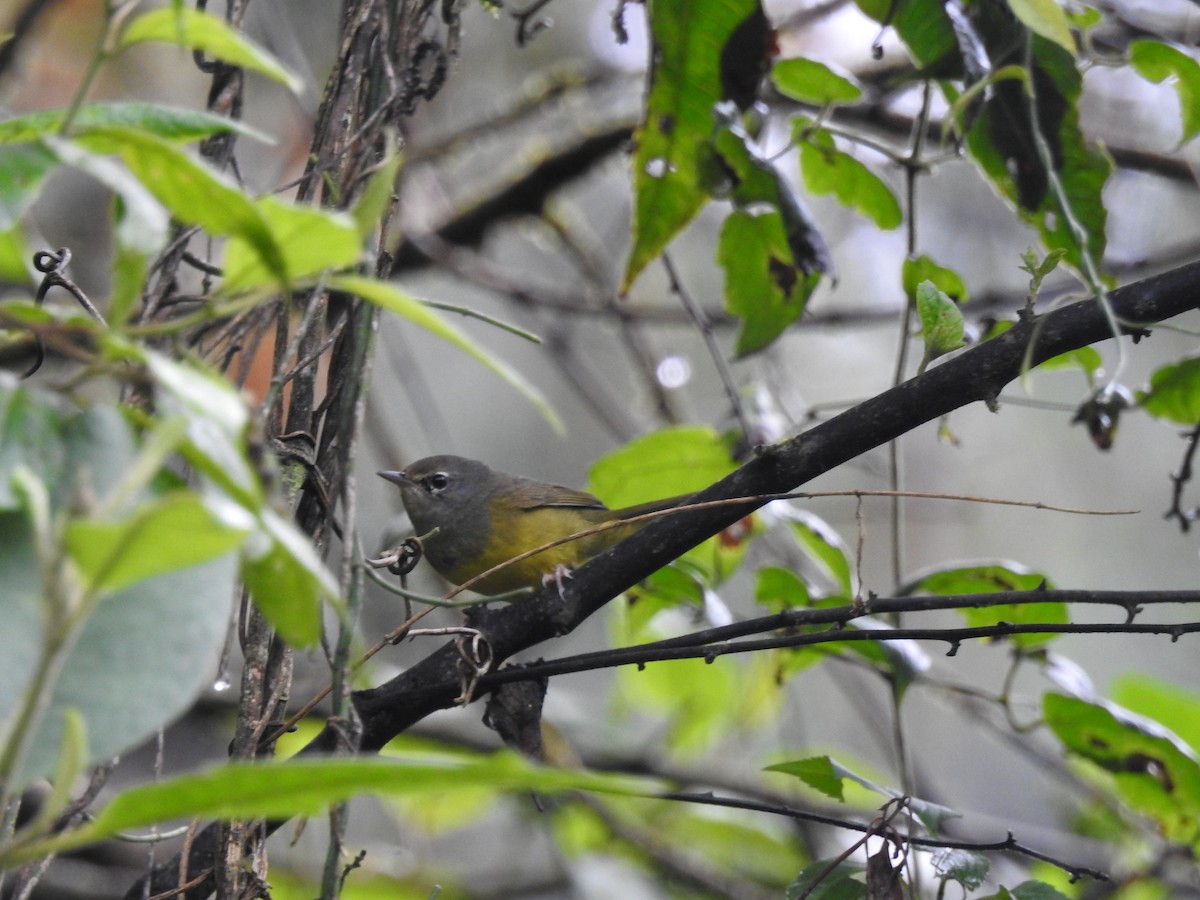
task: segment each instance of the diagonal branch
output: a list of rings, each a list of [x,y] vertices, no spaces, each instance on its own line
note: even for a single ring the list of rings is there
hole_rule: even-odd
[[[1022,322],[1005,333],[971,349],[783,443],[762,449],[754,460],[691,499],[698,501],[787,492],[917,427],[976,401],[994,403],[1003,387],[1019,377],[1027,343],[1038,334],[1030,362],[1035,365],[1053,356],[1112,337],[1104,312],[1089,299]],[[530,599],[498,611],[480,611],[473,623],[489,636],[497,662],[551,637],[568,633],[610,600],[705,539],[723,530],[760,506],[762,502],[697,510],[655,522],[575,572],[560,601],[556,589],[543,590]],[[451,706],[457,693],[456,652],[449,644],[382,686],[355,694],[355,702],[364,723],[363,749],[376,749],[433,711]],[[1200,261],[1115,290],[1109,298],[1120,321],[1152,324],[1200,306]],[[325,751],[327,735],[315,738],[312,751]],[[1142,328],[1126,327],[1127,333],[1144,334]]]
[[[1003,334],[971,349],[789,440],[761,450],[755,459],[692,499],[702,501],[787,492],[907,432],[975,401],[994,403],[1005,385],[1019,377],[1029,341],[1037,339],[1030,364],[1112,337],[1104,312],[1090,299],[1064,307],[1041,317],[1030,317]],[[656,521],[576,571],[559,598],[557,587],[544,589],[528,599],[498,611],[479,610],[472,624],[485,633],[497,662],[549,638],[571,631],[610,600],[691,548],[763,505],[760,501],[697,510]],[[361,750],[373,752],[432,712],[453,706],[460,691],[457,648],[450,642],[382,686],[353,694],[362,725]],[[1200,261],[1112,291],[1108,298],[1119,321],[1150,325],[1200,306]],[[130,900],[174,886],[181,871],[200,872],[214,863],[217,825],[209,825],[196,837],[186,858],[169,860],[126,895]],[[337,732],[329,726],[304,749],[303,754],[326,753],[336,745]],[[1145,329],[1126,325],[1126,333],[1144,335]],[[187,893],[188,897],[207,896],[201,889]],[[284,823],[266,823],[268,832]]]

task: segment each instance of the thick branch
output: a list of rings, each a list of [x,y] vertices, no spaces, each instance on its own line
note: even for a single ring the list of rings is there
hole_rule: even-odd
[[[1032,363],[1111,337],[1102,310],[1090,299],[1025,322],[779,445],[763,449],[755,459],[693,498],[700,501],[787,492],[923,424],[977,401],[994,401],[1004,387],[1019,376],[1027,344],[1037,331]],[[615,596],[763,504],[749,503],[673,515],[649,524],[637,534],[579,569],[566,585],[562,602],[553,588],[503,610],[481,614],[475,624],[486,632],[498,661],[556,635],[569,632]],[[455,648],[448,644],[383,686],[355,694],[356,706],[363,720],[363,749],[376,749],[431,712],[451,706],[459,690]],[[1114,290],[1108,298],[1121,321],[1151,324],[1187,312],[1200,304],[1200,262]],[[325,751],[328,736],[316,738],[312,750]]]
[[[921,425],[976,401],[991,401],[1020,373],[1027,343],[1037,334],[1032,363],[1112,337],[1102,312],[1094,301],[1082,301],[1016,327],[779,445],[763,449],[753,461],[694,497],[697,501],[785,493]],[[754,502],[678,514],[658,520],[576,571],[560,599],[554,586],[500,611],[480,611],[473,623],[487,634],[497,662],[551,637],[569,632],[615,596],[763,504]],[[449,643],[384,685],[353,695],[362,723],[361,750],[374,751],[430,713],[452,706],[460,691],[457,649]],[[1200,261],[1115,290],[1108,298],[1121,321],[1152,324],[1196,308],[1200,301]],[[216,827],[211,825],[195,838],[185,871],[199,873],[212,864]],[[181,861],[178,857],[159,868],[152,876],[151,891],[168,889],[177,881]],[[303,752],[327,752],[335,746],[336,733],[328,727]],[[126,895],[132,900],[143,895],[140,882]],[[283,823],[267,823],[270,831]]]

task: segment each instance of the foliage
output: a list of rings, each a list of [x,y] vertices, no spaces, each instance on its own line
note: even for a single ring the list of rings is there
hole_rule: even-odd
[[[1142,592],[1072,591],[1014,559],[946,560],[913,576],[894,564],[888,598],[868,591],[862,507],[871,491],[854,489],[857,544],[812,509],[821,492],[761,492],[801,456],[820,473],[898,437],[911,420],[894,418],[905,403],[929,421],[997,392],[1021,371],[1081,371],[1087,392],[1077,415],[1107,450],[1128,393],[1091,344],[1159,324],[1120,319],[1105,245],[1112,212],[1104,198],[1116,161],[1086,130],[1079,109],[1095,57],[1177,90],[1182,143],[1195,137],[1200,70],[1193,54],[1164,40],[1128,40],[1119,14],[1039,0],[1006,3],[858,0],[912,60],[888,76],[807,57],[778,58],[779,38],[757,0],[685,4],[653,0],[616,16],[646,15],[651,59],[630,162],[631,244],[619,280],[629,297],[661,260],[723,383],[690,425],[661,391],[662,426],[595,458],[588,489],[614,507],[703,492],[698,507],[671,510],[573,577],[473,619],[478,637],[429,654],[388,683],[358,659],[364,578],[352,475],[365,423],[375,336],[385,313],[479,364],[562,432],[546,382],[492,352],[491,332],[540,339],[468,304],[428,301],[394,278],[431,262],[452,270],[507,213],[536,214],[558,234],[571,231],[549,198],[610,143],[586,140],[421,240],[397,193],[415,167],[391,125],[437,95],[457,41],[458,3],[385,27],[388,40],[338,58],[295,196],[257,195],[229,163],[235,142],[268,140],[232,108],[191,109],[155,102],[86,101],[97,74],[148,43],[194,51],[216,83],[244,71],[298,93],[303,79],[224,19],[177,3],[153,10],[104,5],[104,27],[71,105],[11,116],[0,125],[0,275],[16,287],[0,300],[0,324],[11,370],[0,384],[0,786],[0,870],[178,819],[281,820],[333,811],[321,895],[395,895],[404,879],[344,867],[346,800],[365,794],[384,799],[394,817],[434,834],[535,793],[562,867],[606,857],[631,879],[659,879],[714,896],[898,897],[902,886],[982,897],[1061,897],[1059,876],[1128,879],[1168,892],[1182,882],[1173,860],[1200,850],[1200,746],[1192,691],[1148,676],[1127,677],[1104,699],[1069,657],[1065,634],[1148,633],[1175,639],[1200,627],[1188,619],[1145,622],[1145,608],[1200,598],[1163,596],[1149,571]],[[902,263],[888,277],[902,298],[902,352],[887,410],[864,403],[829,423],[835,447],[786,433],[744,394],[672,256],[698,218],[708,223],[706,254],[721,274],[719,319],[740,374],[780,359],[837,276],[827,222],[838,205],[873,233],[907,231]],[[1073,828],[1103,847],[1098,865],[1010,830],[1006,840],[966,841],[951,783],[914,776],[923,766],[903,737],[925,690],[980,718],[1041,764],[1048,741],[1075,807]],[[619,665],[592,724],[654,744],[635,777],[592,770],[532,711],[521,753],[384,745],[432,711],[563,673]],[[976,325],[977,275],[917,246],[915,184],[958,151],[1041,243],[1011,263],[1029,278],[1013,319]],[[189,712],[212,679],[234,614],[248,674],[239,707],[230,763],[121,790],[83,817],[95,796],[76,801],[78,776],[138,747]],[[31,215],[66,168],[109,191],[113,250],[107,296],[96,305],[67,276],[70,251],[38,251]],[[889,768],[836,735],[762,751],[810,680],[850,670],[883,690],[885,708],[838,706],[886,738]],[[1191,357],[1158,360],[1135,406],[1157,422],[1200,429],[1200,364]],[[504,669],[504,658],[576,625],[617,593],[610,622],[614,649]],[[1008,668],[986,687],[936,674],[929,646],[1002,641]],[[322,647],[332,699],[325,726],[288,706],[290,652]],[[908,81],[922,85],[906,146],[858,128]],[[1100,331],[1053,315],[1042,295],[1064,273],[1077,277],[1087,295],[1075,319],[1099,310]],[[939,374],[1017,343],[1018,365],[977,372],[985,388],[938,382]],[[1187,528],[1191,451],[1174,477],[1173,517]],[[244,390],[259,342],[270,349],[271,373],[257,395]],[[672,540],[690,546],[649,576],[635,566]],[[584,311],[628,325],[638,314],[608,297]],[[211,875],[216,891],[243,890],[248,873],[236,865]],[[229,858],[217,828],[205,828],[192,851]],[[1017,677],[1050,681],[1031,706],[1016,694]],[[297,759],[263,760],[294,725]],[[347,49],[379,22],[346,15]],[[51,786],[19,821],[21,794],[44,778]],[[1079,614],[1088,603],[1127,614],[1123,625]],[[44,304],[50,289],[66,290],[77,304]],[[907,503],[963,500],[924,491]],[[445,29],[445,46],[422,36],[424,27]],[[905,494],[894,465],[887,496]],[[901,558],[899,505],[890,538]],[[993,872],[1000,851],[1020,868]],[[520,41],[538,32],[520,13]],[[366,656],[399,642],[411,622]],[[502,278],[477,278],[503,294]]]

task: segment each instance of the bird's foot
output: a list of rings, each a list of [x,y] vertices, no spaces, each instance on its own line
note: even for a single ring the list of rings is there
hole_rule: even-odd
[[[570,567],[562,564],[557,564],[553,571],[542,576],[542,586],[544,587],[551,583],[555,583],[560,600],[565,599],[564,594],[564,580],[572,578],[572,571]]]

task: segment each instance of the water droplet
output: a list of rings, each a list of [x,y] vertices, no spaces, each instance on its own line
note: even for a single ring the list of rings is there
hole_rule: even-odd
[[[690,379],[692,372],[690,362],[684,357],[675,355],[663,358],[656,367],[656,378],[663,387],[669,389],[678,389],[685,385]]]

